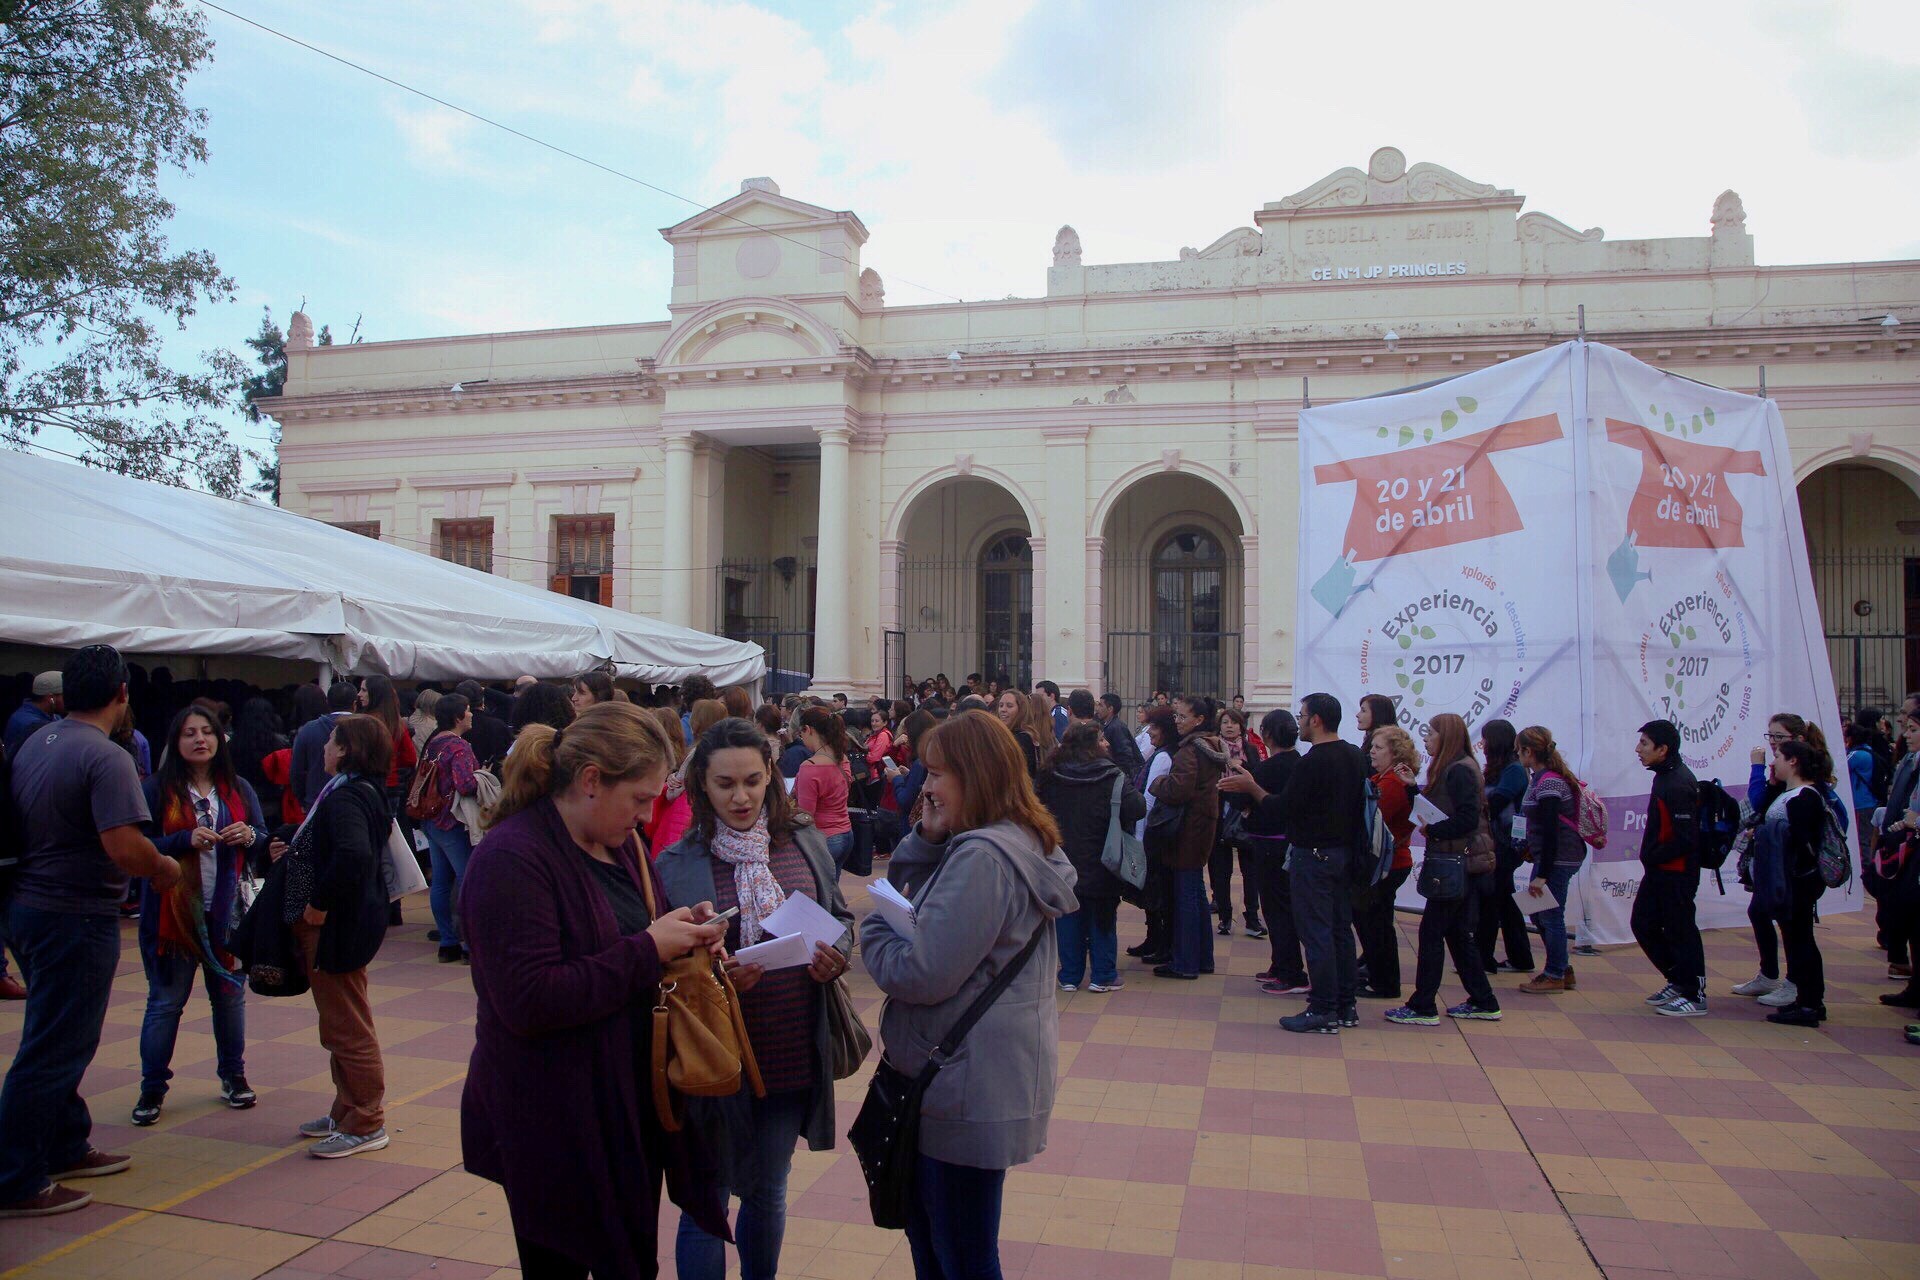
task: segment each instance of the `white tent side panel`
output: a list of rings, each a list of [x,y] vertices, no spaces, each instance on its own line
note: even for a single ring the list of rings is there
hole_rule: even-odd
[[[611,661],[624,676],[667,684],[701,673],[722,685],[752,683],[766,671],[761,648],[573,599],[374,540],[264,505],[226,500],[22,454],[0,452],[0,641],[61,648],[105,642],[132,653],[258,656],[332,664],[341,670],[384,673],[403,679],[562,677]]]

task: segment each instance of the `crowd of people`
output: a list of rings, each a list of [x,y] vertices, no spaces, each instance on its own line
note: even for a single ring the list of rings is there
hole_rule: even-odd
[[[269,691],[132,670],[111,647],[88,646],[58,671],[25,678],[4,733],[6,891],[0,996],[26,1000],[23,1034],[0,1096],[0,1218],[59,1214],[89,1201],[70,1181],[124,1171],[132,1157],[97,1149],[79,1083],[98,1046],[128,915],[147,981],[136,1127],[162,1119],[179,1025],[197,979],[211,1007],[218,1097],[236,1110],[259,1102],[246,1071],[246,995],[311,995],[336,1092],[329,1114],[297,1126],[316,1158],[338,1158],[387,1147],[385,1075],[367,981],[408,885],[426,884],[439,960],[470,965],[478,1012],[461,1119],[466,1168],[505,1186],[524,1274],[535,1277],[651,1275],[661,1188],[680,1209],[674,1259],[687,1280],[724,1276],[731,1242],[744,1278],[777,1274],[794,1149],[835,1146],[834,1082],[851,1074],[846,975],[856,951],[884,996],[881,1074],[924,1078],[907,1234],[918,1276],[994,1276],[1005,1173],[1044,1149],[1056,1075],[1059,992],[1121,990],[1119,904],[1142,908],[1146,934],[1126,951],[1157,979],[1190,982],[1215,971],[1215,939],[1239,930],[1268,944],[1260,990],[1306,1000],[1278,1026],[1311,1035],[1359,1026],[1360,1000],[1384,1001],[1389,1024],[1501,1019],[1500,973],[1528,975],[1509,991],[1540,997],[1577,989],[1565,912],[1575,875],[1604,836],[1604,813],[1548,728],[1435,713],[1412,736],[1390,698],[1362,697],[1349,741],[1340,698],[1317,692],[1252,724],[1242,700],[1162,692],[1128,715],[1117,695],[935,678],[901,699],[793,694],[774,703],[694,677],[675,688],[623,688],[606,674],[403,688],[382,675]],[[1845,784],[1819,727],[1792,713],[1773,717],[1740,801],[1689,771],[1673,724],[1649,721],[1633,748],[1651,776],[1632,934],[1664,985],[1646,1001],[1662,1017],[1704,1017],[1709,997],[1695,903],[1702,877],[1728,865],[1751,892],[1758,974],[1731,990],[1770,1007],[1769,1021],[1816,1028],[1828,1015],[1815,921],[1839,862],[1873,893],[1896,1006],[1920,1008],[1912,951],[1920,925],[1920,694],[1891,727],[1869,709],[1845,726]],[[696,980],[736,1017],[734,1088],[697,1089],[668,995]],[[810,899],[820,930],[799,956],[759,961],[792,899]],[[871,875],[876,857],[911,914],[850,911],[842,878]],[[1395,901],[1417,868],[1420,911],[1411,987],[1403,983]],[[1463,998],[1440,998],[1451,966]]]

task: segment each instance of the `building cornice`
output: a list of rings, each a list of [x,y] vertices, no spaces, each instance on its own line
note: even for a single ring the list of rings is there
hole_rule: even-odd
[[[629,483],[640,479],[641,469],[636,467],[608,467],[581,466],[577,467],[528,470],[522,473],[526,480],[535,485],[561,485],[619,483]]]
[[[402,482],[397,478],[366,479],[314,480],[301,483],[297,486],[303,494],[317,495],[367,494],[396,491]]]
[[[261,405],[279,423],[349,422],[380,418],[423,418],[616,404],[648,408],[662,404],[662,387],[699,387],[767,381],[842,382],[868,391],[1092,385],[1109,389],[1098,401],[1061,407],[1096,411],[1057,418],[1055,426],[1108,421],[1113,410],[1127,406],[1132,392],[1120,393],[1120,385],[1398,373],[1418,381],[1484,368],[1573,339],[1574,331],[1543,329],[1514,334],[1402,334],[1389,351],[1382,335],[1329,338],[1195,341],[1174,345],[970,352],[957,361],[938,354],[878,358],[856,347],[808,360],[748,361],[654,369],[648,361],[632,375],[489,382],[463,389],[396,389],[279,397]],[[1910,355],[1914,339],[1904,326],[1888,330],[1873,320],[1839,323],[1590,331],[1588,336],[1655,365],[1671,368],[1800,364],[1871,358],[1897,360]],[[659,421],[684,418],[707,411],[665,411]],[[786,413],[840,412],[835,410],[786,409]],[[1008,408],[1007,413],[1034,414],[1042,410]]]
[[[506,487],[515,482],[515,472],[511,470],[494,471],[457,472],[408,477],[408,483],[417,489],[469,489]]]

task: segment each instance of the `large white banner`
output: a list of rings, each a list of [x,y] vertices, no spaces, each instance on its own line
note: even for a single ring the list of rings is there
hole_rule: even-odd
[[[1306,410],[1299,419],[1302,487],[1296,693],[1334,692],[1352,715],[1362,693],[1388,694],[1414,737],[1432,715],[1452,711],[1476,726],[1492,718],[1549,727],[1574,770],[1607,800],[1610,842],[1581,870],[1568,919],[1584,943],[1627,943],[1650,778],[1632,752],[1642,723],[1665,718],[1678,725],[1688,766],[1741,799],[1770,714],[1790,710],[1822,725],[1840,751],[1837,706],[1781,419],[1774,404],[1669,374],[1598,343],[1571,343],[1417,390]],[[1747,898],[1727,867],[1724,897],[1709,873],[1698,900],[1702,927],[1745,925]],[[1823,913],[1860,909],[1858,881],[1823,898]],[[1402,903],[1419,906],[1410,878]]]

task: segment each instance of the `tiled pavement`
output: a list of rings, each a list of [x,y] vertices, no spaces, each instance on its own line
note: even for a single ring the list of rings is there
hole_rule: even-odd
[[[1554,999],[1511,995],[1505,1022],[1397,1029],[1365,1005],[1366,1025],[1336,1037],[1289,1037],[1273,1021],[1300,1002],[1261,995],[1248,976],[1265,965],[1265,944],[1238,938],[1221,945],[1219,977],[1169,984],[1133,967],[1123,993],[1062,995],[1061,1091],[1047,1153],[1010,1177],[1002,1251],[1009,1275],[1139,1280],[1306,1280],[1311,1276],[1388,1276],[1416,1280],[1648,1280],[1666,1276],[1886,1280],[1920,1276],[1920,1052],[1901,1039],[1902,1017],[1872,1001],[1889,987],[1861,916],[1822,926],[1833,1018],[1820,1033],[1768,1025],[1752,1002],[1718,995],[1708,1020],[1662,1020],[1641,1006],[1650,971],[1631,947],[1577,961],[1580,990]],[[131,1173],[89,1183],[97,1203],[65,1218],[0,1225],[0,1266],[7,1276],[256,1277],[462,1280],[509,1273],[515,1256],[501,1194],[459,1169],[458,1100],[471,1038],[472,995],[465,967],[437,965],[419,900],[377,961],[372,982],[389,1075],[391,1148],[340,1162],[306,1159],[294,1126],[325,1111],[331,1090],[308,1002],[249,999],[249,1073],[261,1105],[237,1114],[218,1105],[208,1007],[197,995],[179,1041],[172,1101],[155,1129],[125,1127],[137,1089],[137,1035],[145,989],[130,930],[103,1045],[86,1083],[101,1145],[137,1156]],[[860,1178],[846,1150],[796,1156],[783,1274],[839,1280],[912,1274],[903,1237],[868,1226]],[[1715,992],[1752,975],[1751,940],[1731,930],[1708,939]],[[0,1061],[18,1044],[20,1012],[0,1006]],[[843,1132],[864,1083],[839,1086]],[[871,1023],[879,1002],[856,964],[856,988]],[[671,1251],[673,1211],[663,1213],[663,1258]],[[1402,917],[1409,966],[1413,921]]]

